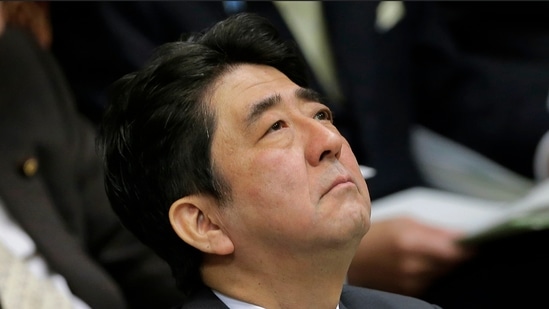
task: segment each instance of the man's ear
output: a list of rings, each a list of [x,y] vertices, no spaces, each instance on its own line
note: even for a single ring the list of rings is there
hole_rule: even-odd
[[[173,228],[180,238],[187,243],[203,252],[220,255],[231,254],[234,250],[234,244],[228,236],[220,227],[218,223],[219,206],[216,200],[210,197],[198,195],[194,195],[184,197],[174,202],[171,206],[169,212],[169,218]]]

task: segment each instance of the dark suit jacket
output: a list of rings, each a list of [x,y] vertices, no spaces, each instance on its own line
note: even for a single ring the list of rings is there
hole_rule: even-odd
[[[349,286],[344,286],[341,296],[339,307],[341,309],[367,309],[394,309],[398,308],[407,309],[436,308],[440,307],[425,302],[421,300],[405,296],[379,291],[364,288]],[[206,288],[196,293],[189,301],[182,305],[174,308],[175,309],[229,309],[210,289]]]
[[[407,99],[407,104],[413,107],[417,122],[482,154],[500,164],[526,177],[533,177],[533,159],[536,147],[544,133],[549,130],[549,111],[547,107],[549,91],[549,22],[549,2],[483,2],[479,3],[465,2],[440,1],[436,2],[406,2],[407,16],[399,29],[392,34],[402,41],[406,38],[410,41],[409,47],[392,52],[392,56],[406,59],[413,69],[407,72],[397,68],[392,71],[393,79],[408,82],[414,91]],[[386,90],[392,83],[386,83]]]
[[[172,306],[181,300],[170,271],[166,264],[133,237],[121,226],[111,210],[104,190],[101,169],[94,145],[95,131],[76,111],[73,100],[66,86],[66,82],[50,54],[41,50],[28,36],[19,30],[9,28],[0,38],[0,198],[10,214],[31,237],[51,268],[66,278],[73,293],[95,309],[148,308],[159,308]],[[37,163],[37,169],[32,168],[32,163]]]

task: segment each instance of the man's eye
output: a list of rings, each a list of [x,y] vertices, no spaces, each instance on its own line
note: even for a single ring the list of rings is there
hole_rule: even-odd
[[[322,110],[315,114],[314,118],[318,120],[327,120],[331,122],[333,120],[332,113],[328,110]]]
[[[282,121],[278,121],[272,125],[269,130],[270,131],[276,131],[281,129],[282,127]]]
[[[278,131],[282,129],[286,126],[286,124],[283,120],[279,120],[270,126],[268,130],[265,132],[264,136],[268,135],[270,133],[274,133],[272,132]]]

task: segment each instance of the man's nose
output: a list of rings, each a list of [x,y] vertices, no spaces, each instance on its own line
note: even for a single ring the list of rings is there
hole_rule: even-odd
[[[314,166],[320,164],[322,161],[330,158],[339,159],[344,141],[343,137],[336,128],[321,121],[310,119],[305,124],[306,158]]]

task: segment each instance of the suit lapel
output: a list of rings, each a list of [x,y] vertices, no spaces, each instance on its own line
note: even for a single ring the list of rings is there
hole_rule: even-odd
[[[5,204],[6,208],[23,229],[27,232],[36,244],[38,250],[45,258],[52,269],[65,277],[73,293],[86,302],[93,308],[124,308],[124,302],[120,297],[121,293],[106,273],[93,262],[85,253],[77,239],[71,235],[56,209],[48,198],[48,192],[38,173],[29,177],[22,174],[19,160],[12,160],[17,156],[5,156],[4,160],[0,160],[0,195]],[[98,298],[98,294],[103,296]]]
[[[229,309],[212,291],[209,287],[204,287],[199,290],[193,294],[191,296],[179,309],[185,309],[189,308],[196,309]]]

